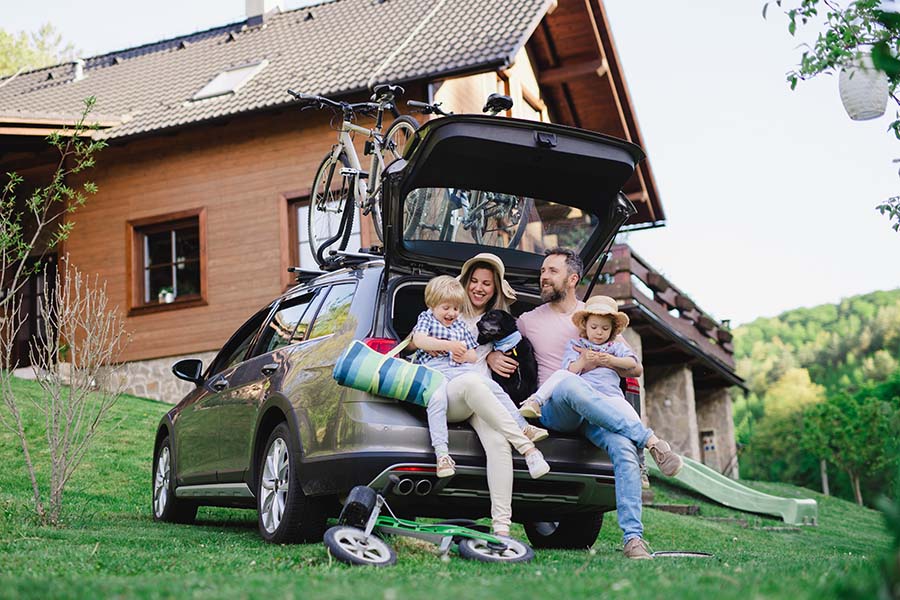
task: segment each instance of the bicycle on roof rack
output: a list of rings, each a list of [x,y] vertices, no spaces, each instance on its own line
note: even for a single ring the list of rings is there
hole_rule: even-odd
[[[318,167],[313,182],[308,213],[308,244],[319,266],[326,262],[325,250],[333,246],[340,251],[345,250],[349,241],[357,208],[361,209],[363,215],[371,214],[377,235],[381,240],[381,176],[386,164],[401,156],[406,145],[418,128],[417,120],[397,111],[394,100],[405,92],[402,87],[393,85],[380,85],[375,87],[371,102],[350,103],[288,90],[289,94],[304,104],[301,110],[327,108],[340,113],[342,119],[337,142]],[[364,154],[371,156],[369,170],[364,171],[352,140],[354,132],[367,137]],[[375,116],[375,124],[372,130],[353,123],[357,115]],[[382,134],[385,111],[393,113],[394,121]]]
[[[524,234],[534,200],[527,197],[490,191],[455,188],[425,188],[412,191],[404,201],[404,239],[416,240],[460,241],[464,232],[476,243],[497,247],[515,248]],[[490,94],[482,111],[493,116],[512,108],[513,102],[510,97],[499,94]],[[423,114],[450,115],[442,110],[439,103],[433,104],[408,100],[407,105],[416,109]]]

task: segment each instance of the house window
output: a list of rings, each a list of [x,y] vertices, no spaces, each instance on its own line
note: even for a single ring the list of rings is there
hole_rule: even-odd
[[[289,212],[291,236],[291,261],[293,265],[309,269],[317,269],[317,264],[309,244],[309,198],[289,201]],[[360,223],[361,219],[358,213],[354,219],[347,247],[348,251],[356,252],[363,246]],[[316,241],[320,243],[332,237],[337,233],[340,223],[340,219],[338,215],[330,213],[327,225],[327,235],[324,227],[321,231],[322,235]],[[337,249],[335,244],[331,249]]]
[[[129,222],[132,242],[131,270],[132,274],[131,310],[162,309],[205,303],[205,211],[201,209],[171,214]]]

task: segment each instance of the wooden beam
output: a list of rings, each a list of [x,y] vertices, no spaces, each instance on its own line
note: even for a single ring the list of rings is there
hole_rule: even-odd
[[[594,75],[598,77],[602,77],[608,73],[608,65],[604,58],[567,64],[544,70],[538,74],[538,80],[540,84],[545,85],[559,84],[570,80],[577,77],[581,77],[587,75]]]

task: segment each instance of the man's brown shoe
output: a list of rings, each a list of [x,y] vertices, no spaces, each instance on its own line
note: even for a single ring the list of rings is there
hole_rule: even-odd
[[[631,539],[625,544],[624,553],[625,557],[632,559],[637,559],[641,560],[646,559],[652,559],[653,557],[650,553],[646,543],[641,537],[636,537]]]
[[[676,476],[681,470],[684,464],[682,458],[672,450],[670,446],[666,441],[661,440],[649,448],[650,453],[663,475],[670,477]]]

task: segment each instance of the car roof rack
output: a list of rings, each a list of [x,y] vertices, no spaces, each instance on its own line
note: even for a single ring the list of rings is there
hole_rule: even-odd
[[[363,252],[335,251],[329,251],[325,262],[321,267],[326,271],[331,271],[351,267],[374,260],[383,258],[383,254],[372,252]],[[372,248],[374,251],[377,247]]]
[[[315,269],[306,269],[299,267],[292,266],[287,268],[288,272],[296,274],[296,282],[301,284],[309,281],[317,277],[326,273],[326,271]]]

